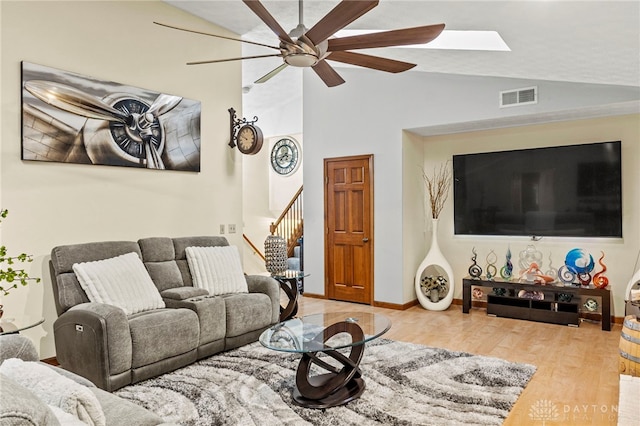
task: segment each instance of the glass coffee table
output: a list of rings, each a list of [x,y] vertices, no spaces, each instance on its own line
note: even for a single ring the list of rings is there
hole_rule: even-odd
[[[326,313],[310,315],[288,320],[275,325],[263,332],[259,340],[262,345],[272,350],[302,354],[296,375],[296,384],[293,394],[293,399],[296,404],[309,408],[326,408],[345,404],[361,396],[365,389],[365,384],[359,367],[366,343],[381,336],[391,328],[391,321],[383,315],[373,313]]]

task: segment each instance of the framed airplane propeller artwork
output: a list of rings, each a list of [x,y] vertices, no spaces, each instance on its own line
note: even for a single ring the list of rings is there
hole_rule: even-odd
[[[200,124],[201,106],[199,101],[98,79],[27,62],[22,62],[22,160],[121,166],[165,170],[200,171]]]

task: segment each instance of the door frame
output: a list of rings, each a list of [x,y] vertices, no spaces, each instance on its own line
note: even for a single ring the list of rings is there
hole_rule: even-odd
[[[374,200],[374,154],[363,154],[359,155],[327,158],[323,159],[323,181],[324,203],[323,210],[324,214],[323,218],[324,248],[324,271],[325,281],[324,290],[325,298],[329,299],[329,276],[334,276],[329,273],[330,267],[328,259],[329,248],[328,211],[328,193],[327,189],[328,183],[328,164],[332,162],[354,160],[368,160],[369,172],[369,186],[367,189],[369,196],[369,212],[370,234],[368,247],[370,251],[370,272],[371,281],[369,298],[370,302],[369,305],[373,307],[375,303],[374,299],[375,281],[374,271],[375,272],[375,245]]]

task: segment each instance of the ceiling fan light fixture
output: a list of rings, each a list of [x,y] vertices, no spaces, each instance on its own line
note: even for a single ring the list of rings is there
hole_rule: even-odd
[[[289,65],[297,67],[311,67],[317,64],[319,58],[313,54],[303,53],[293,53],[295,54],[290,54],[284,57],[284,61]]]

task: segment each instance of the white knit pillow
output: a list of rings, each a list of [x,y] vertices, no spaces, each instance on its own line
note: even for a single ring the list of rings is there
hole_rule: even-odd
[[[117,257],[103,260],[73,264],[73,269],[81,286],[91,302],[103,303],[120,307],[128,315],[148,310],[164,308],[165,304],[160,294],[139,257],[134,251]]]
[[[236,246],[218,246],[214,247],[186,247],[186,255],[193,280],[194,287],[204,288],[212,295],[218,295],[234,293],[248,293],[248,287],[241,265],[239,253]]]

